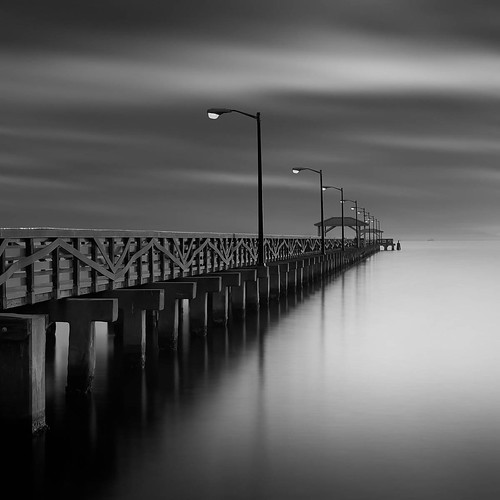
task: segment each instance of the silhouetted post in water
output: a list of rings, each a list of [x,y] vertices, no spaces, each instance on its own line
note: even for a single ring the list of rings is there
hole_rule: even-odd
[[[257,126],[258,166],[258,243],[257,266],[265,266],[264,247],[263,216],[262,176],[261,130],[261,125],[260,112],[256,113],[255,115],[234,109],[222,108],[212,108],[207,110],[208,116],[209,118],[214,120],[223,114],[234,112],[238,113],[256,120]]]

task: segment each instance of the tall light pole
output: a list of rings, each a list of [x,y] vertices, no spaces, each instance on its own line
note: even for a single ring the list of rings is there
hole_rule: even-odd
[[[370,247],[373,243],[374,237],[372,230],[372,223],[374,220],[374,216],[367,212],[368,219],[369,225],[369,239]]]
[[[359,215],[363,214],[363,223],[366,223],[366,212],[364,207],[359,207],[359,211],[357,211],[358,216]],[[366,246],[366,231],[363,227],[363,232],[364,236],[363,241],[363,246]],[[361,211],[362,209],[362,213]]]
[[[368,218],[364,221],[367,222],[368,222],[368,243],[370,247],[371,245],[371,218],[369,212],[366,212],[366,217]]]
[[[356,222],[356,247],[359,248],[359,235],[358,220],[357,216],[358,210],[357,200],[354,200],[344,199],[344,202],[347,201],[355,204],[355,208],[351,206],[351,210],[355,210]]]
[[[216,120],[220,115],[233,112],[255,119],[257,124],[257,136],[258,158],[258,243],[257,266],[265,266],[264,249],[263,209],[262,182],[262,165],[261,142],[261,125],[260,112],[256,113],[255,115],[234,109],[222,108],[211,108],[207,110],[208,118]]]
[[[343,188],[341,187],[329,186],[325,186],[324,185],[323,190],[330,189],[335,189],[341,192],[341,213],[342,233],[342,251],[345,251],[345,247],[344,226],[344,199]]]
[[[322,255],[325,255],[325,242],[324,219],[323,196],[324,187],[323,186],[322,170],[317,170],[309,168],[293,168],[291,173],[298,174],[302,171],[308,170],[319,174],[320,186],[320,193],[321,215],[321,251]]]

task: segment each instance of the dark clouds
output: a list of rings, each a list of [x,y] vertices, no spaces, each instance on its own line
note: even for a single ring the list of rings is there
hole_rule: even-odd
[[[495,216],[498,209],[500,106],[499,7],[493,2],[402,1],[350,1],[290,2],[155,2],[149,1],[55,2],[16,2],[0,8],[0,201],[4,227],[37,225],[207,231],[254,232],[256,225],[256,161],[255,122],[239,115],[227,115],[214,122],[206,118],[207,107],[220,106],[262,112],[266,233],[311,233],[318,218],[317,179],[310,175],[292,176],[289,169],[298,165],[324,169],[327,184],[339,185],[382,221],[383,228],[394,237],[499,237],[500,229]],[[340,209],[334,192],[325,197],[327,215],[337,215]]]

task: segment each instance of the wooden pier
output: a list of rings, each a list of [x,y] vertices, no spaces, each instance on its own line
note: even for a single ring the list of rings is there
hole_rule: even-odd
[[[156,349],[176,349],[179,330],[179,304],[188,300],[190,332],[195,335],[207,335],[212,324],[226,324],[230,312],[245,315],[245,310],[258,308],[306,285],[358,262],[379,251],[379,243],[358,247],[355,240],[345,240],[344,251],[339,239],[325,239],[325,253],[321,254],[321,238],[309,236],[266,236],[264,242],[265,266],[257,266],[258,236],[239,234],[121,231],[29,228],[23,229],[0,229],[0,421],[36,433],[45,429],[45,339],[55,331],[55,322],[67,322],[70,327],[67,392],[86,395],[91,390],[95,369],[95,321],[112,323],[121,337],[127,364],[131,367],[144,367],[146,360],[146,343],[154,342]]]

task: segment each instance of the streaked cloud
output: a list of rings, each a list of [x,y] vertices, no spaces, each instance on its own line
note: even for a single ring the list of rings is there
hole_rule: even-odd
[[[256,157],[254,124],[242,117],[226,117],[213,123],[205,117],[206,107],[223,106],[262,112],[266,229],[274,233],[308,232],[317,216],[316,179],[289,175],[290,168],[298,165],[324,169],[326,182],[344,186],[346,192],[389,223],[397,235],[461,231],[474,225],[467,219],[464,227],[443,221],[444,210],[452,221],[468,205],[467,216],[496,223],[500,121],[500,7],[488,1],[405,0],[373,2],[366,0],[287,2],[286,8],[277,0],[242,2],[222,0],[168,4],[154,0],[139,3],[102,0],[97,11],[88,5],[50,0],[42,4],[26,1],[2,6],[0,20],[0,200],[23,199],[25,213],[5,212],[4,225],[31,224],[34,219],[51,226],[164,227],[191,230],[252,232],[255,226]],[[336,200],[327,197],[329,210],[337,210]],[[130,206],[132,198],[143,210]]]

